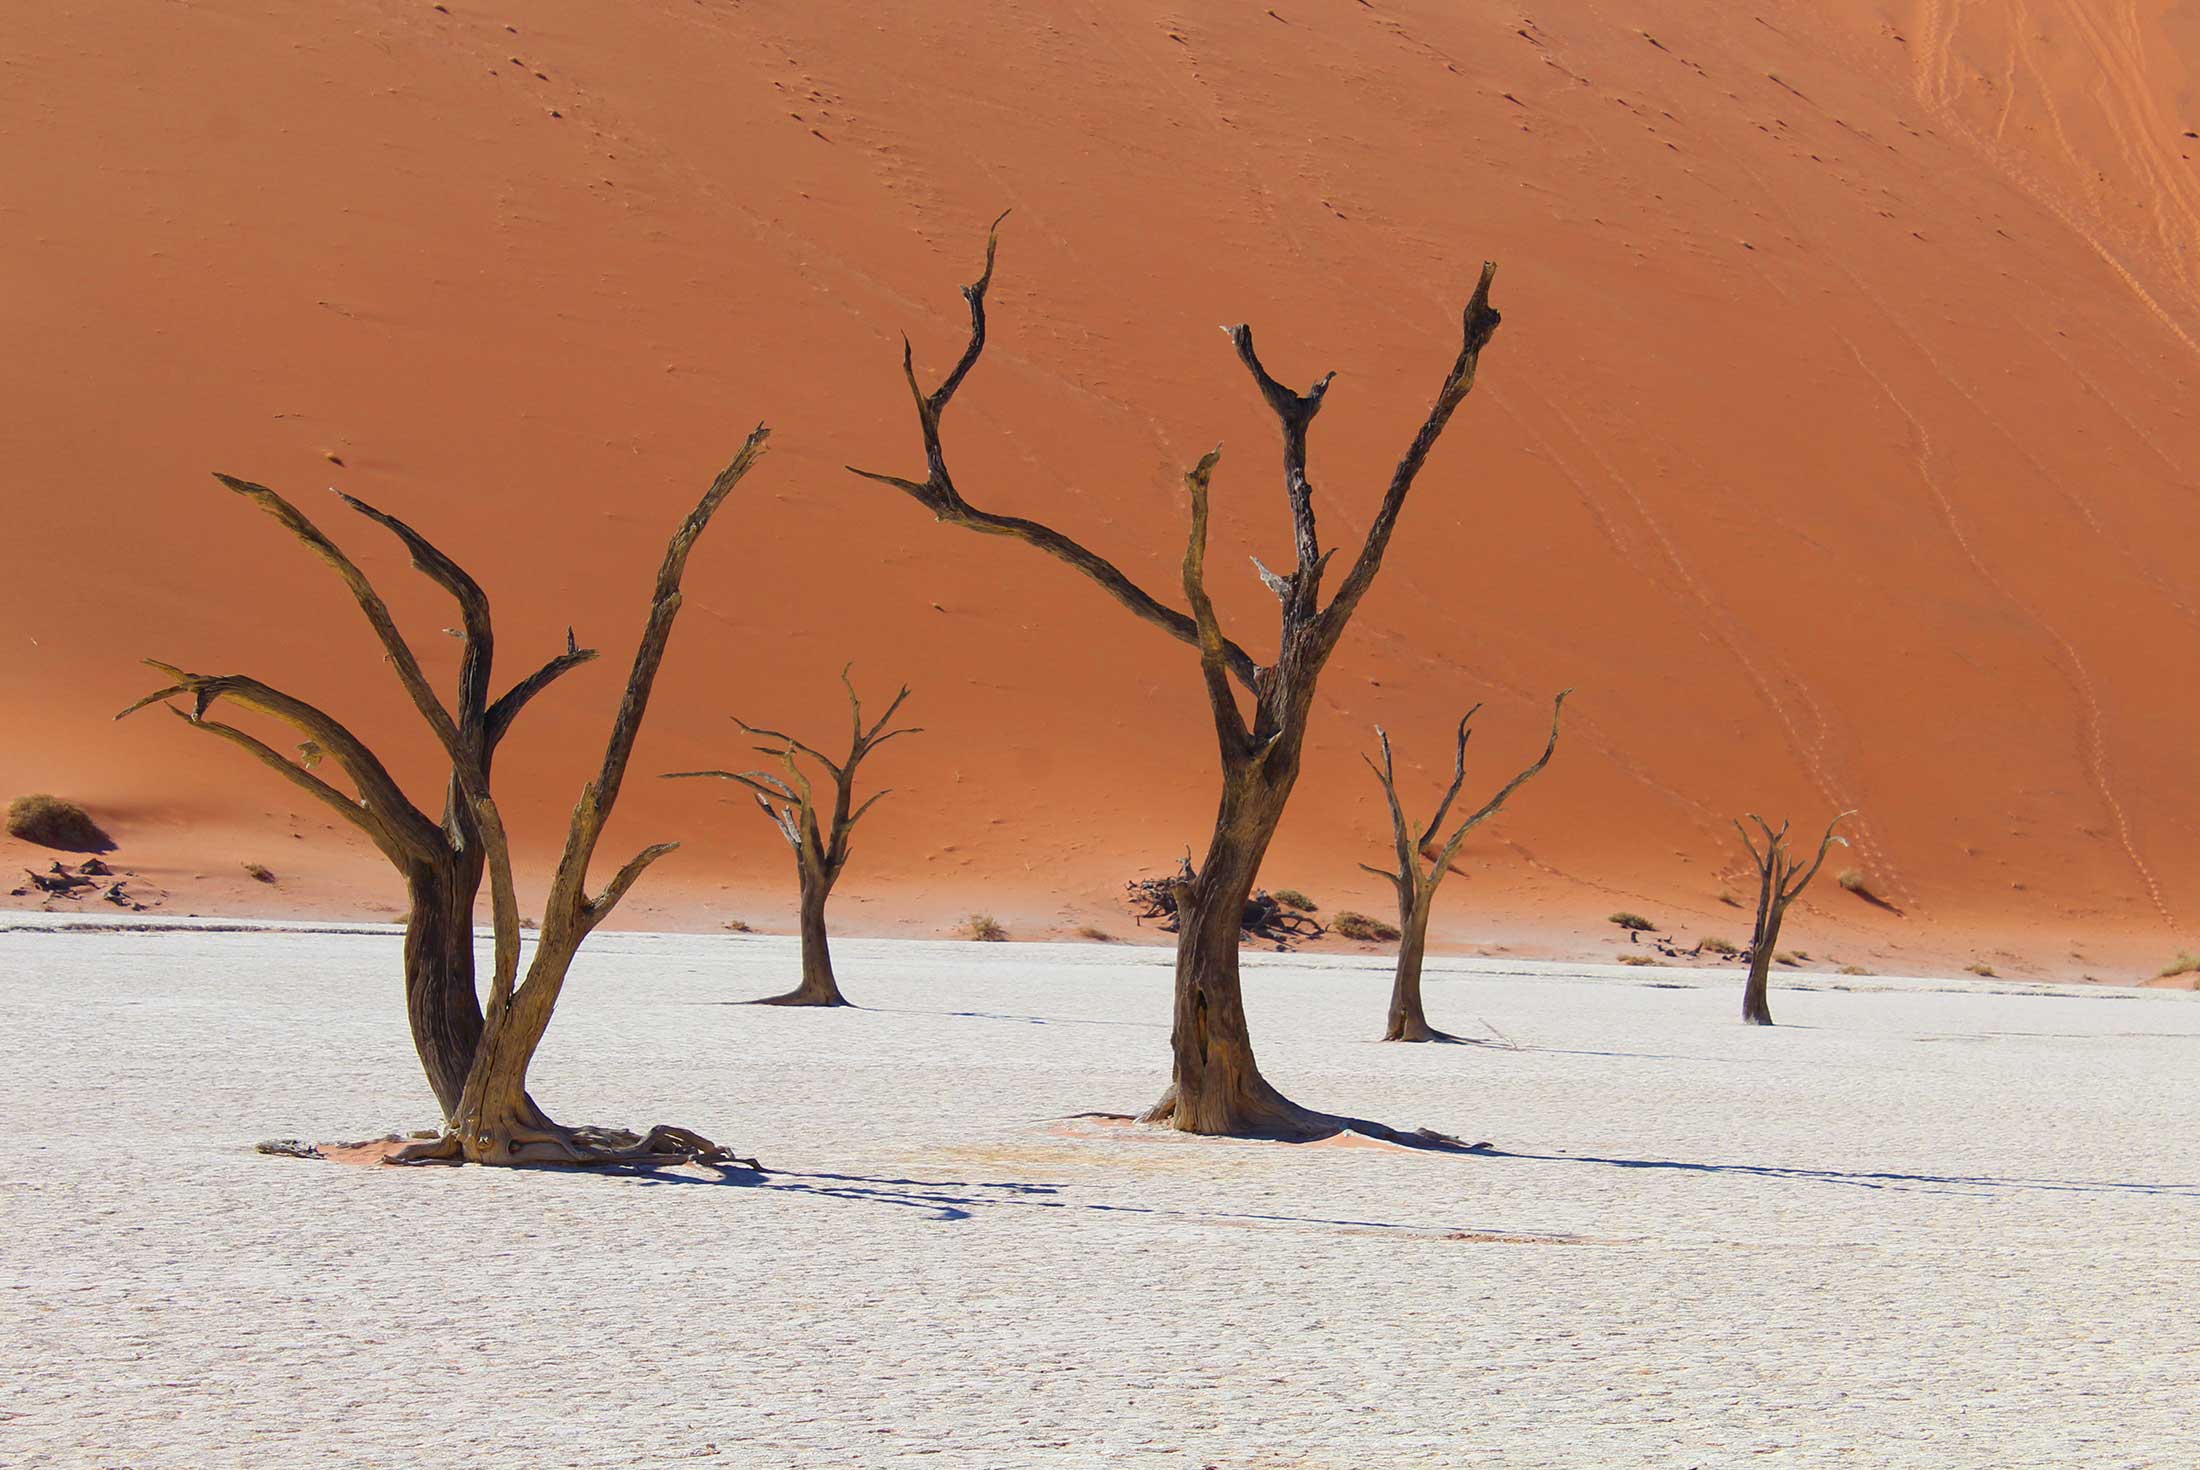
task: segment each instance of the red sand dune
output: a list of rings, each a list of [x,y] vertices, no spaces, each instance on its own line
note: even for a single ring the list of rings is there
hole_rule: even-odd
[[[13,9],[3,18],[0,455],[13,480],[5,622],[5,784],[87,800],[171,908],[390,913],[403,895],[374,856],[230,750],[154,714],[108,719],[149,684],[140,655],[262,675],[348,714],[435,791],[428,745],[334,579],[207,473],[255,477],[304,499],[381,580],[430,657],[450,663],[449,611],[377,533],[317,491],[332,483],[414,520],[479,573],[496,600],[507,678],[553,651],[569,623],[607,658],[537,705],[499,767],[521,842],[544,858],[599,744],[664,536],[755,420],[775,425],[774,451],[700,550],[638,771],[740,760],[730,714],[835,735],[842,660],[880,694],[907,678],[926,734],[877,758],[896,794],[872,816],[836,909],[847,930],[936,934],[975,907],[1034,937],[1093,920],[1128,933],[1117,885],[1203,839],[1214,765],[1193,656],[1032,551],[947,529],[842,464],[909,470],[919,455],[895,356],[906,329],[928,378],[952,361],[987,219],[1009,206],[989,354],[949,417],[957,477],[977,504],[1051,518],[1173,597],[1188,463],[1219,439],[1217,598],[1256,653],[1273,610],[1243,555],[1288,549],[1273,430],[1216,325],[1249,320],[1280,376],[1340,375],[1314,436],[1318,501],[1332,542],[1353,540],[1456,346],[1456,314],[1484,256],[1507,320],[1329,679],[1309,766],[1268,878],[1380,913],[1383,808],[1358,755],[1382,721],[1424,802],[1440,787],[1456,712],[1485,699],[1474,770],[1491,787],[1534,753],[1551,691],[1578,688],[1558,760],[1480,840],[1438,918],[1449,938],[1596,952],[1619,905],[1693,934],[1747,938],[1729,817],[1861,810],[1851,857],[1905,918],[1822,886],[1792,942],[1862,963],[1981,956],[2018,975],[2150,972],[2200,922],[2200,788],[2190,759],[2200,664],[2194,369],[2200,348],[2200,7],[2161,0],[1535,7],[1427,0],[1282,0],[1262,6],[752,4],[212,0]],[[779,839],[730,792],[635,781],[612,838],[688,842],[629,903],[627,923],[784,921],[792,886]]]

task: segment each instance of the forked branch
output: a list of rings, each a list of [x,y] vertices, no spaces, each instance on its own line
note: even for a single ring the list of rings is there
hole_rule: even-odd
[[[916,407],[927,463],[927,477],[921,481],[847,466],[857,476],[900,489],[932,512],[938,520],[985,534],[1005,536],[1025,542],[1078,570],[1134,614],[1195,648],[1200,644],[1195,618],[1160,602],[1109,561],[1058,530],[1027,518],[994,514],[975,507],[961,495],[948,468],[941,436],[941,419],[951,398],[980,358],[986,341],[986,295],[991,283],[997,251],[999,224],[1005,213],[989,228],[983,273],[962,291],[970,312],[969,339],[954,368],[935,390],[927,395],[917,380],[910,341],[904,336],[903,372]],[[1256,663],[1241,647],[1225,639],[1223,657],[1231,675],[1249,690],[1254,687]]]

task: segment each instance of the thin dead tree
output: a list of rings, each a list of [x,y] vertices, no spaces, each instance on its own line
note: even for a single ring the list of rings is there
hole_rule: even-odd
[[[772,1005],[836,1007],[850,1004],[839,988],[832,964],[825,914],[827,900],[849,858],[851,836],[860,819],[892,789],[878,790],[859,804],[854,801],[857,767],[877,748],[897,736],[921,733],[921,727],[888,727],[911,691],[903,685],[879,719],[867,725],[848,668],[840,674],[851,708],[852,733],[849,753],[837,762],[791,735],[734,719],[743,731],[775,743],[755,746],[756,751],[777,758],[781,772],[708,770],[668,773],[665,779],[712,778],[741,783],[793,850],[798,873],[802,979],[795,989],[754,1003]],[[831,778],[831,807],[820,822],[816,789],[797,757],[813,760]]]
[[[494,703],[486,699],[493,642],[488,600],[475,580],[409,525],[349,496],[345,503],[398,536],[417,568],[458,602],[464,627],[457,710],[441,702],[383,599],[356,564],[286,499],[266,487],[225,476],[221,482],[259,505],[335,570],[365,615],[412,704],[436,736],[451,766],[445,823],[438,825],[413,805],[364,741],[318,708],[246,676],[200,674],[148,660],[172,681],[123,713],[188,694],[194,703],[178,716],[236,745],[354,823],[418,886],[407,938],[407,992],[418,1047],[446,1120],[442,1137],[396,1155],[403,1162],[470,1160],[496,1164],[655,1164],[731,1156],[689,1130],[659,1126],[647,1134],[554,1124],[526,1093],[526,1074],[580,942],[612,912],[645,869],[677,844],[655,844],[628,862],[598,895],[586,893],[587,867],[621,784],[681,600],[680,585],[692,545],[764,450],[768,432],[760,425],[674,533],[658,573],[650,614],[598,773],[583,789],[549,893],[532,963],[519,982],[521,926],[504,823],[490,789],[490,757],[518,710],[540,689],[593,653],[573,644]],[[245,731],[206,718],[222,700],[287,723],[308,737],[296,762]],[[491,887],[494,969],[486,1008],[474,996],[472,902],[485,870]],[[332,758],[358,792],[349,797],[311,768]],[[434,1011],[423,1043],[422,1009]]]
[[[1486,264],[1463,313],[1461,346],[1438,387],[1436,400],[1388,482],[1365,539],[1333,597],[1324,605],[1320,586],[1331,555],[1320,546],[1307,468],[1307,435],[1334,375],[1323,376],[1302,395],[1276,380],[1262,366],[1248,325],[1225,330],[1281,430],[1283,488],[1292,513],[1295,565],[1287,574],[1254,565],[1281,605],[1276,661],[1264,666],[1224,633],[1205,584],[1210,481],[1221,451],[1208,452],[1187,474],[1191,521],[1181,576],[1188,612],[1164,604],[1110,562],[1067,535],[1038,521],[981,510],[965,498],[950,475],[941,435],[942,416],[986,345],[986,295],[994,269],[999,220],[987,240],[984,271],[963,293],[971,317],[968,341],[954,367],[931,393],[920,387],[906,336],[902,367],[914,403],[928,467],[921,481],[850,468],[862,477],[898,488],[947,524],[1025,542],[1081,572],[1138,617],[1197,649],[1221,756],[1223,790],[1204,861],[1181,884],[1170,1085],[1142,1118],[1200,1134],[1311,1138],[1363,1124],[1306,1109],[1279,1093],[1257,1067],[1242,1001],[1238,960],[1244,908],[1299,773],[1317,681],[1378,572],[1408,494],[1447,424],[1473,385],[1478,359],[1501,321],[1489,299],[1495,264]],[[1251,701],[1250,715],[1239,703],[1239,688]]]
[[[1816,876],[1832,844],[1848,845],[1846,839],[1835,834],[1839,823],[1855,813],[1846,810],[1833,818],[1806,870],[1801,859],[1787,848],[1788,821],[1784,821],[1776,831],[1755,812],[1746,815],[1761,831],[1765,845],[1761,848],[1738,819],[1734,824],[1760,875],[1760,890],[1743,999],[1743,1018],[1748,1025],[1774,1025],[1768,1004],[1769,973],[1777,951],[1778,935],[1788,907]]]
[[[1382,763],[1363,756],[1383,787],[1392,823],[1398,868],[1394,871],[1364,863],[1359,866],[1390,881],[1396,891],[1402,936],[1383,1040],[1411,1042],[1455,1042],[1461,1039],[1429,1026],[1423,1004],[1422,973],[1428,929],[1436,891],[1468,835],[1497,812],[1518,789],[1547,766],[1555,751],[1564,701],[1572,691],[1567,689],[1555,697],[1549,738],[1543,753],[1438,843],[1443,825],[1463,786],[1471,722],[1481,705],[1470,708],[1459,722],[1454,774],[1435,812],[1417,839],[1413,836],[1398,795],[1391,743],[1382,726],[1376,726]]]

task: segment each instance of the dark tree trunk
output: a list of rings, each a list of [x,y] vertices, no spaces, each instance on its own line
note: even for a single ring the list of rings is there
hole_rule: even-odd
[[[1385,1041],[1425,1042],[1447,1039],[1445,1034],[1432,1029],[1426,1018],[1422,995],[1422,972],[1434,890],[1411,901],[1401,901],[1401,922],[1402,936],[1384,1036]]]
[[[1769,975],[1776,951],[1778,933],[1783,915],[1775,904],[1759,922],[1757,938],[1751,950],[1750,965],[1743,997],[1743,1018],[1747,1024],[1767,1026],[1775,1024],[1769,1008]]]
[[[825,912],[829,886],[804,874],[800,895],[801,981],[797,989],[757,1002],[770,1005],[836,1007],[849,1004],[838,987],[831,959]]]
[[[1267,1082],[1258,1068],[1243,1007],[1239,960],[1243,912],[1297,776],[1303,721],[1297,721],[1263,762],[1226,759],[1223,797],[1211,843],[1193,881],[1180,892],[1172,1051],[1172,1083],[1142,1119],[1201,1134],[1286,1137],[1319,1136],[1336,1131],[1336,1120],[1294,1104]]]
[[[482,1032],[483,1019],[475,983],[474,906],[481,878],[480,858],[414,863],[406,875],[411,905],[403,948],[407,1012],[416,1052],[447,1124],[454,1119]]]

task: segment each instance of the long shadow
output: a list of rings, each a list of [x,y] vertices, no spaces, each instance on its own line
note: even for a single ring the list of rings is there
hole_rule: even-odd
[[[1142,1216],[1199,1222],[1299,1226],[1394,1232],[1411,1236],[1503,1239],[1517,1243],[1577,1243],[1582,1237],[1549,1233],[1493,1232],[1486,1226],[1422,1224],[1343,1217],[1303,1216],[1268,1212],[1191,1210],[1064,1198],[1065,1186],[1022,1182],[934,1181],[812,1172],[759,1173],[737,1167],[713,1166],[711,1177],[669,1172],[602,1170],[586,1171],[597,1177],[625,1177],[642,1184],[748,1188],[924,1211],[938,1223],[966,1221],[983,1209],[1018,1208]]]
[[[968,1010],[956,1011],[943,1011],[918,1008],[886,1007],[867,1007],[880,1013],[917,1015],[967,1019],[985,1019],[1039,1025],[1053,1024],[1128,1027],[1143,1029],[1165,1029],[1168,1023],[1094,1018],[1044,1017]]]
[[[2101,1193],[2200,1197],[2200,1183],[2148,1183],[2125,1181],[2016,1179],[1987,1176],[1936,1175],[1882,1171],[1856,1171],[1745,1164],[1517,1152],[1491,1147],[1479,1151],[1490,1158],[1596,1165],[1624,1169],[1665,1170],[1704,1174],[1723,1174],[1832,1183],[1870,1189],[1898,1189],[1919,1188],[1943,1193],[2013,1191]]]

